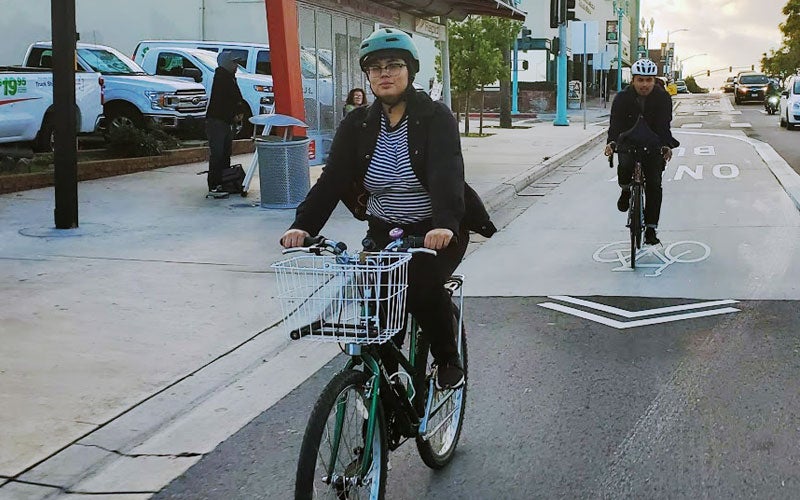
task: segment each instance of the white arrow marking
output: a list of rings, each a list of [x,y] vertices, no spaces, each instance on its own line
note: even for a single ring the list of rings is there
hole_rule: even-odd
[[[619,321],[558,304],[548,302],[537,304],[542,307],[554,310],[586,319],[618,329],[625,329],[649,325],[678,321],[688,319],[731,313],[740,311],[738,309],[730,307],[720,309],[690,313],[681,314],[624,322]]]
[[[630,311],[607,305],[593,302],[568,296],[547,296],[551,299],[574,304],[609,313],[626,318],[633,318],[663,314],[681,311],[733,304],[737,303],[737,301],[729,299],[673,306],[651,309],[640,311]]]

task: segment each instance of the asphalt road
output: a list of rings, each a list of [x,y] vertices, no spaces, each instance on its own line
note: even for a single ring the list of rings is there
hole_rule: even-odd
[[[550,300],[542,297],[468,299],[471,381],[465,428],[456,457],[447,469],[437,472],[426,468],[409,442],[391,455],[387,498],[408,499],[431,498],[500,499],[565,498],[796,498],[800,491],[800,394],[800,341],[795,334],[800,317],[795,301],[747,301],[734,304],[740,312],[621,330],[538,306]],[[160,499],[267,499],[291,497],[294,470],[306,417],[320,389],[344,360],[339,358],[253,421],[153,498]],[[587,298],[623,309],[637,310],[691,303],[683,299]]]
[[[749,144],[718,134],[733,127],[756,133],[768,130],[770,117],[762,117],[755,106],[720,109],[719,96],[684,96],[674,125],[693,124],[681,134],[684,149],[664,173],[663,258],[650,268],[618,273],[617,264],[599,258],[606,244],[624,238],[623,216],[612,209],[618,188],[598,150],[573,165],[565,166],[522,193],[530,208],[472,254],[461,268],[468,275],[467,323],[470,340],[470,384],[464,429],[455,460],[441,472],[425,468],[411,442],[390,455],[388,499],[678,498],[799,498],[800,486],[800,355],[797,248],[798,212]],[[227,440],[153,498],[160,499],[291,499],[295,466],[306,420],[322,387],[345,362],[341,355]],[[669,257],[671,244],[710,249],[704,258],[684,264]],[[663,260],[663,273],[649,277]],[[626,255],[612,249],[624,267]],[[775,134],[793,137],[776,125]]]

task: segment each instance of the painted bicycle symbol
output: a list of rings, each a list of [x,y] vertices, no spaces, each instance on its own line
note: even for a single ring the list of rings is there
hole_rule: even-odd
[[[702,242],[692,241],[679,241],[670,244],[666,247],[650,246],[638,250],[636,254],[636,267],[655,269],[653,273],[643,275],[649,277],[659,277],[667,267],[675,263],[695,263],[707,259],[711,253],[710,247]],[[630,241],[619,241],[604,245],[594,252],[593,261],[604,263],[620,263],[619,267],[613,268],[612,271],[633,271],[630,267]]]

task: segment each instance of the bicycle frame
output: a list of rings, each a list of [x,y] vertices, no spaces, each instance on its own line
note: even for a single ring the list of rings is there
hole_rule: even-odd
[[[408,386],[405,397],[398,398],[402,412],[409,418],[412,428],[417,429],[417,435],[426,436],[429,419],[434,416],[456,392],[452,391],[433,408],[434,382],[428,379],[428,390],[423,414],[421,416],[413,404],[420,393],[425,378],[427,366],[418,366],[419,362],[427,362],[428,346],[421,350],[424,340],[420,338],[421,329],[414,318],[409,315],[408,327],[409,333],[409,358],[405,356],[393,340],[386,343],[382,346],[388,346],[389,353],[410,377],[411,382]],[[384,386],[390,391],[389,383],[391,376],[384,367],[378,346],[349,343],[345,345],[345,351],[350,357],[343,370],[354,369],[362,363],[371,375],[369,389],[369,413],[364,441],[365,445],[362,457],[371,457],[378,405],[382,404],[380,393]],[[337,411],[332,450],[327,472],[329,478],[333,473],[338,453],[344,419],[343,408],[339,407]],[[461,291],[464,276],[456,275],[447,281],[445,286],[452,291]],[[457,326],[459,333],[463,326],[463,293],[458,293],[459,312]],[[372,465],[370,460],[365,460],[360,464],[359,477],[365,476]],[[460,334],[457,338],[459,352],[462,350]]]

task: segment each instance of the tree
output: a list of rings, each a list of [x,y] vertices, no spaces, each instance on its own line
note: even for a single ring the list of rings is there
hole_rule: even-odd
[[[709,93],[708,89],[700,87],[695,80],[694,76],[689,76],[685,78],[685,82],[688,90],[692,93]]]
[[[769,55],[765,54],[761,61],[761,67],[763,71],[769,74],[778,75],[784,77],[790,74],[794,74],[800,67],[800,0],[788,0],[781,12],[786,16],[786,21],[778,25],[783,35],[782,46],[777,50],[771,50]]]
[[[511,68],[512,62],[511,57],[513,44],[522,27],[522,22],[495,17],[484,17],[482,21],[484,35],[501,54],[502,60],[496,79],[500,86],[500,128],[512,128],[510,109],[511,89]]]
[[[469,135],[469,119],[470,99],[471,95],[478,87],[495,82],[502,69],[503,61],[501,53],[487,34],[485,20],[478,16],[469,16],[462,22],[455,22],[449,21],[449,36],[450,58],[452,85],[453,89],[464,96],[465,106],[465,134]]]

